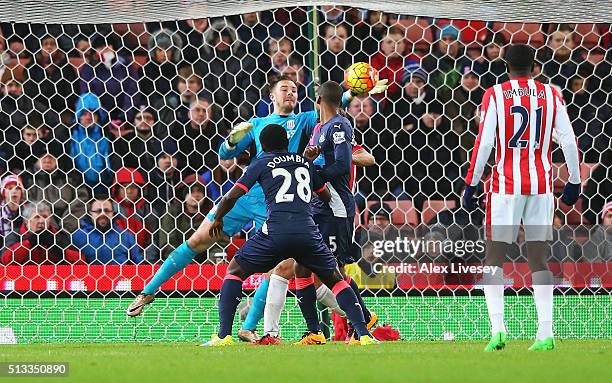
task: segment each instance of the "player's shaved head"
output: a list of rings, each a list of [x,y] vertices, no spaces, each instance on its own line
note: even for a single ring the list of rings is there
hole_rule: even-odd
[[[286,130],[281,125],[275,124],[269,124],[261,131],[260,136],[260,140],[262,147],[265,152],[283,152],[288,150],[288,144],[289,144]]]
[[[341,86],[337,83],[333,81],[327,81],[320,86],[318,92],[321,101],[333,107],[338,108],[341,106],[342,100],[343,91]]]
[[[521,44],[516,44],[511,46],[506,50],[505,59],[509,72],[518,73],[531,73],[534,64],[535,56],[535,50],[527,45]]]

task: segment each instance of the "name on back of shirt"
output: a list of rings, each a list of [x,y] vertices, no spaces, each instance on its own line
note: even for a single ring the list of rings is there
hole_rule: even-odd
[[[278,165],[282,163],[289,162],[295,162],[302,163],[309,167],[309,162],[303,157],[299,155],[295,154],[288,154],[284,155],[280,155],[273,158],[268,162],[266,166],[273,169]]]
[[[519,89],[514,89],[503,91],[503,95],[505,99],[509,99],[515,97],[519,97],[528,96],[540,98],[545,98],[545,94],[544,90],[542,90],[538,93],[536,89],[526,88],[517,88]]]

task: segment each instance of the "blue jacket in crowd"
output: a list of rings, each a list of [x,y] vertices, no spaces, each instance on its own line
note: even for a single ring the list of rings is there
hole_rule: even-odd
[[[102,232],[93,225],[90,219],[85,218],[80,220],[80,229],[76,230],[72,235],[72,242],[81,252],[85,256],[87,264],[119,264],[132,263],[137,264],[142,262],[143,258],[137,245],[134,235],[128,231],[113,224],[111,228],[105,232]]]
[[[111,146],[110,142],[104,135],[102,126],[100,124],[107,122],[107,114],[101,107],[100,101],[98,97],[91,93],[87,93],[80,96],[76,104],[75,125],[71,131],[71,138],[70,154],[74,161],[76,167],[84,176],[85,182],[91,186],[108,183],[111,177],[110,168],[110,158]],[[87,110],[97,113],[99,117],[99,124],[96,124],[89,128],[85,128],[79,124],[79,117]]]

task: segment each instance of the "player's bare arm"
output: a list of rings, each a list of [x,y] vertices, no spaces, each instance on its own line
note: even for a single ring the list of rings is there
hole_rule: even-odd
[[[367,167],[372,166],[376,164],[375,158],[373,155],[363,148],[359,148],[352,153],[352,161],[356,166],[363,167]]]

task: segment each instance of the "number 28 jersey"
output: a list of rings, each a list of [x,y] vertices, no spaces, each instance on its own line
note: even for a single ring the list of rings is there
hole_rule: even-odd
[[[326,188],[324,181],[315,173],[313,164],[301,155],[287,152],[266,152],[249,165],[242,177],[234,184],[247,192],[258,182],[262,187],[265,197],[267,217],[266,222],[262,228],[263,232],[270,235],[279,234],[304,233],[308,230],[317,231],[313,218],[313,212],[310,204],[313,190],[318,193]]]
[[[551,154],[553,134],[554,129],[564,153],[570,175],[569,182],[580,183],[578,154],[575,137],[562,96],[553,86],[527,78],[515,78],[487,89],[483,97],[479,132],[472,154],[470,165],[465,181],[467,185],[476,186],[481,178],[491,150],[495,145],[496,151],[489,192],[501,194],[530,195],[552,193]]]

